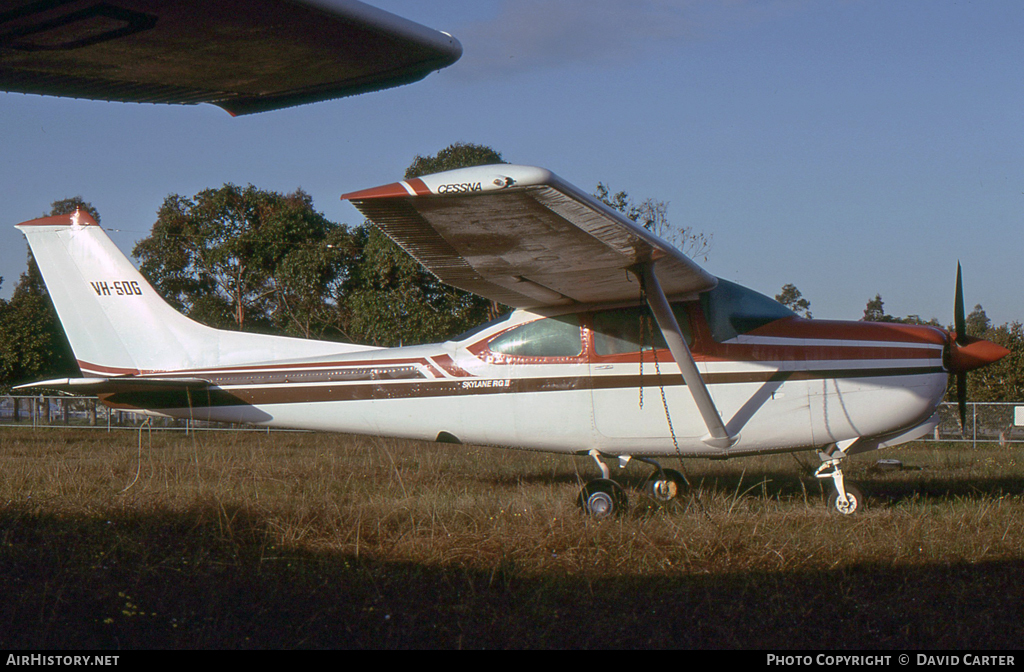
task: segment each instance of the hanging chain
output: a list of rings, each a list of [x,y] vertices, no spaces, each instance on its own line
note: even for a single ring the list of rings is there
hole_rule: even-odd
[[[647,293],[644,278],[640,273],[640,286],[642,303],[641,308],[640,369],[640,406],[642,410],[643,398],[643,356],[646,332],[650,331],[652,352],[654,361],[656,378],[659,388],[664,411],[676,455],[679,460],[684,480],[690,485],[683,466],[682,455],[672,421],[667,399],[664,382],[661,375],[656,345],[654,341],[654,333],[648,308]]]

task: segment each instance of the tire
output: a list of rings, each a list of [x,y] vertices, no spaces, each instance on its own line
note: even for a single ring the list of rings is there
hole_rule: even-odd
[[[670,469],[665,469],[653,474],[644,485],[644,490],[646,494],[656,501],[663,503],[671,501],[684,492],[687,485],[686,480],[680,472]]]
[[[865,500],[862,491],[857,487],[853,485],[844,485],[849,503],[847,506],[840,506],[839,501],[839,491],[833,490],[828,500],[828,505],[829,511],[845,515],[853,515],[861,511],[864,507]]]
[[[587,483],[579,494],[577,502],[583,513],[596,519],[604,519],[619,515],[625,511],[627,504],[627,498],[621,486],[617,483],[609,479],[596,479]]]

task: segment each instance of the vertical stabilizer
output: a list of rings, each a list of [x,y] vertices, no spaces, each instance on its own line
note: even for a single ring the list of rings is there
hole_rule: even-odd
[[[16,227],[25,234],[80,367],[85,374],[104,375],[189,370],[302,357],[338,354],[364,349],[360,346],[219,330],[202,325],[180,314],[162,299],[88,213],[79,211],[74,214],[46,217],[22,223]]]

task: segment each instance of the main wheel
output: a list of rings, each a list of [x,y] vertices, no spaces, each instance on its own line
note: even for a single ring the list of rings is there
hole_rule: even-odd
[[[596,479],[587,483],[579,494],[577,502],[584,513],[597,519],[604,519],[624,512],[627,504],[627,497],[621,486],[617,483],[609,479]]]
[[[860,489],[853,485],[844,484],[848,502],[844,505],[840,503],[838,491],[833,490],[829,498],[828,503],[829,510],[837,512],[844,515],[853,515],[862,509],[864,505],[864,496]]]
[[[670,469],[664,469],[653,474],[644,485],[644,489],[647,495],[659,502],[665,503],[674,499],[685,490],[686,484],[686,480],[680,472]]]

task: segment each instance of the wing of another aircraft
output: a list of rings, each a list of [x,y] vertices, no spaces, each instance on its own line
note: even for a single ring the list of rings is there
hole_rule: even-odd
[[[450,36],[354,0],[0,0],[0,90],[114,101],[187,104],[212,103],[235,115],[264,111],[378,90],[414,82],[455,62],[463,53],[460,43]]]
[[[443,282],[515,308],[634,301],[640,298],[639,280],[630,271],[647,262],[656,261],[657,276],[667,297],[689,296],[715,287],[717,280],[673,246],[545,169],[499,164],[445,172],[342,195]]]

